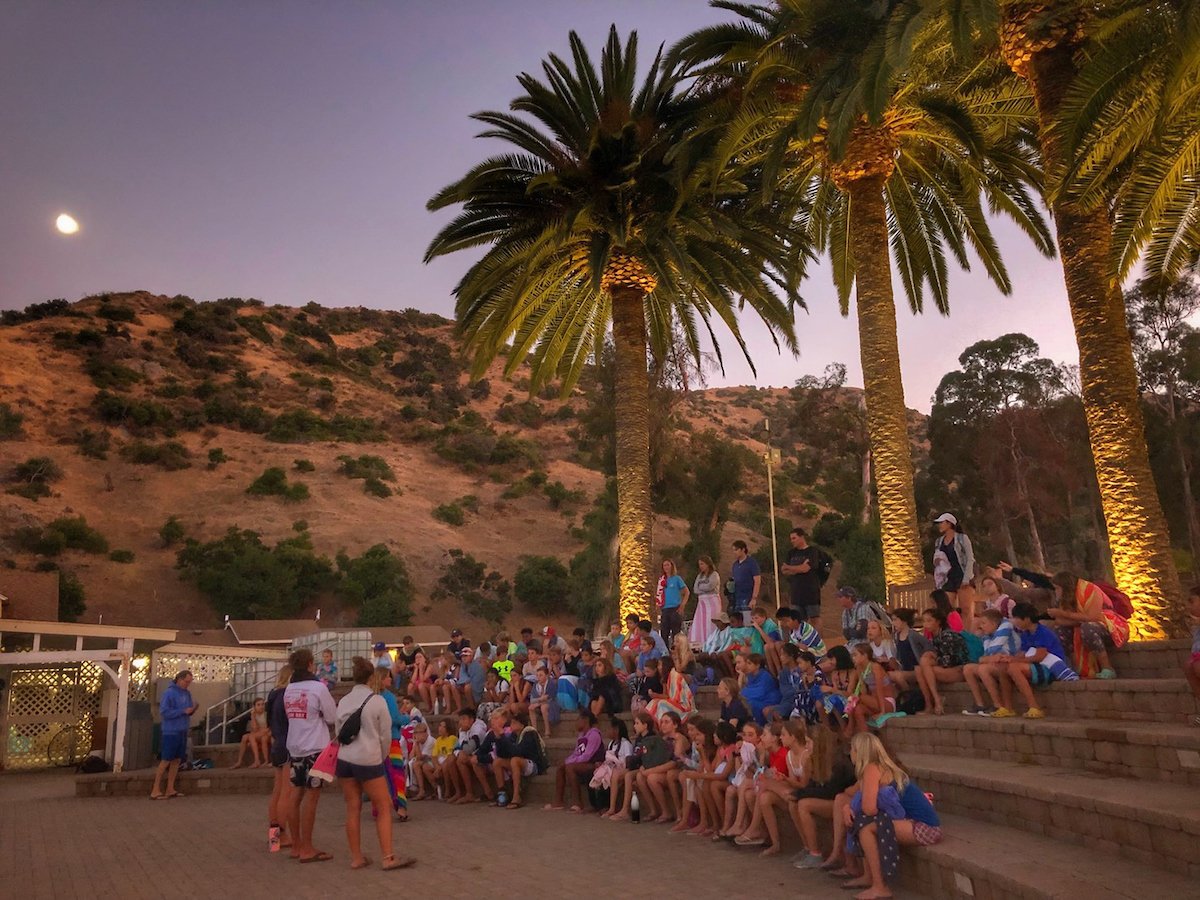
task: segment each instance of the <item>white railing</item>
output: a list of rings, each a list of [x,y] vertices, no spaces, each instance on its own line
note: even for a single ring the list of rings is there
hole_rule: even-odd
[[[221,740],[214,742],[222,744],[226,743],[227,733],[230,725],[251,714],[253,705],[230,717],[226,711],[228,706],[246,695],[255,694],[266,685],[273,685],[276,676],[270,676],[208,707],[205,716],[205,743],[213,743],[213,715],[215,710],[221,710],[221,718],[218,725]]]

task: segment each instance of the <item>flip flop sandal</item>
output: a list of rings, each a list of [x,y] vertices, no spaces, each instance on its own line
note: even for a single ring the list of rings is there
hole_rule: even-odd
[[[329,861],[333,859],[332,854],[322,851],[311,857],[300,857],[299,862],[303,864],[318,862]]]
[[[360,869],[368,867],[372,864],[371,858],[364,857],[362,863],[352,863],[351,866],[352,869]]]
[[[384,858],[381,870],[386,871],[411,867],[416,864],[416,858],[406,857],[397,859],[395,856],[389,856]]]
[[[181,798],[186,797],[186,795],[177,791],[164,794],[163,796],[167,799]]]

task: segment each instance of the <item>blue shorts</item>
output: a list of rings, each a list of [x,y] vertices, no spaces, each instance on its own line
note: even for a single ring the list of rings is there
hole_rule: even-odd
[[[187,731],[174,733],[162,733],[161,738],[159,759],[165,762],[186,760],[187,754]]]
[[[366,765],[355,764],[339,759],[336,763],[335,774],[338,779],[352,779],[361,783],[375,779],[387,777],[384,764]]]

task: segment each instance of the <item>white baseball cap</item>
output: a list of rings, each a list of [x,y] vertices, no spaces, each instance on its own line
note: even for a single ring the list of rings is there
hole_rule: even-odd
[[[935,523],[946,522],[956,526],[958,523],[956,517],[949,513],[943,513],[934,520]]]

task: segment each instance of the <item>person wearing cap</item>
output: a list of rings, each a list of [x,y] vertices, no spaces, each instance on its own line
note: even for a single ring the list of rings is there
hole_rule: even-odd
[[[457,658],[460,656],[462,650],[471,647],[471,643],[469,639],[465,638],[461,629],[456,628],[451,631],[451,639],[446,649]]]
[[[836,596],[838,601],[842,608],[841,621],[843,635],[848,642],[865,641],[868,623],[871,619],[870,608],[866,601],[859,597],[855,589],[848,586],[843,586],[838,589]]]
[[[380,641],[373,644],[373,652],[372,663],[374,668],[386,668],[391,670],[394,662],[391,654],[388,650],[385,642]]]
[[[546,626],[542,628],[543,646],[543,652],[548,653],[551,649],[556,648],[565,652],[567,645],[566,641],[557,635],[554,626]]]
[[[728,648],[731,638],[731,619],[728,613],[720,610],[711,620],[712,629],[708,637],[702,645],[696,659],[699,665],[711,668],[721,675],[731,675],[723,655]]]
[[[975,562],[971,543],[954,515],[948,512],[940,515],[934,520],[939,536],[935,545],[934,560],[934,577],[935,587],[957,595],[961,589],[972,585],[975,574]],[[958,606],[964,606],[960,597]]]

